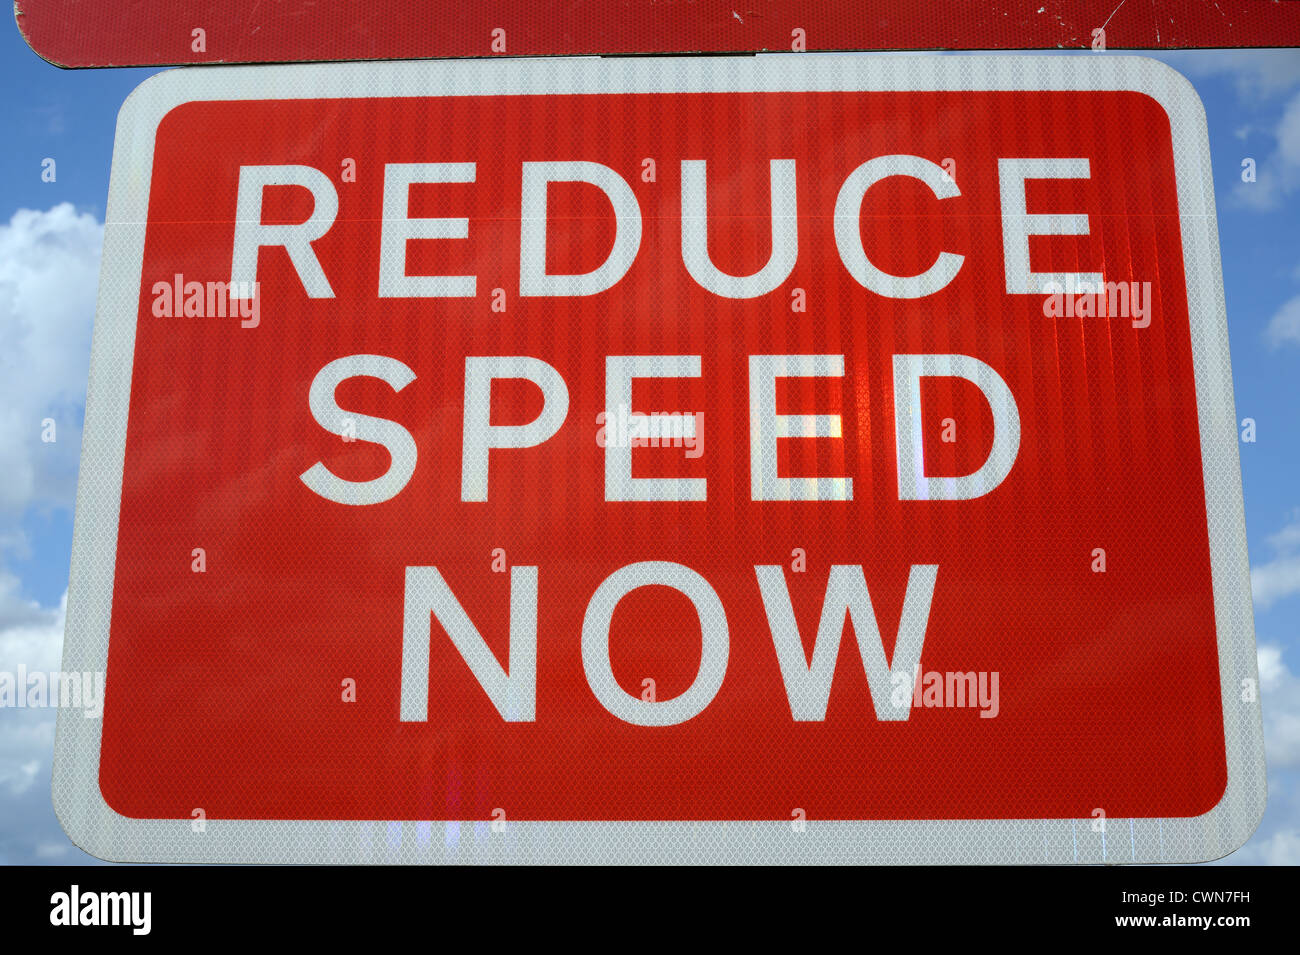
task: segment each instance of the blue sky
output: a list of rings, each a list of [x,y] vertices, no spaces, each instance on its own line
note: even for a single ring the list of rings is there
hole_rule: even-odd
[[[0,327],[0,671],[60,669],[62,605],[67,585],[77,461],[99,252],[116,114],[126,97],[152,70],[60,71],[32,54],[11,24],[0,29],[0,77],[8,102],[0,127]],[[1300,641],[1294,623],[1300,610],[1300,217],[1300,51],[1201,51],[1160,55],[1193,81],[1207,108],[1218,209],[1238,417],[1255,419],[1258,440],[1241,446],[1269,767],[1270,805],[1258,833],[1227,862],[1300,864]],[[71,845],[52,814],[49,791],[54,710],[0,709],[0,863],[82,863],[94,861]],[[41,422],[48,417],[56,422],[57,441],[40,441]],[[1242,182],[1242,160],[1255,160],[1257,181]],[[54,159],[55,182],[42,181],[43,160]]]

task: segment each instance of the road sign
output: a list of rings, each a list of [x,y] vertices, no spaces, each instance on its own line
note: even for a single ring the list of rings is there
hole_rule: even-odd
[[[1300,9],[1293,3],[1262,3],[1257,0],[1163,0],[1157,5],[1098,0],[947,0],[939,17],[931,4],[905,0],[861,6],[826,0],[750,0],[742,5],[726,0],[572,0],[563,4],[494,0],[380,0],[322,3],[311,0],[282,0],[276,3],[172,0],[165,4],[125,4],[117,0],[15,0],[15,15],[20,32],[39,55],[63,67],[82,67],[456,57],[715,52],[966,49],[1170,49],[1184,47],[1269,47],[1294,45],[1300,35]]]
[[[1213,859],[1245,842],[1265,803],[1251,605],[1227,334],[1204,113],[1189,83],[1159,62],[1129,57],[838,58],[496,61],[214,69],[160,74],[132,94],[119,118],[90,381],[68,610],[66,670],[108,672],[102,721],[60,713],[54,795],[65,829],[88,852],[114,859],[230,861],[802,860],[1108,862]]]

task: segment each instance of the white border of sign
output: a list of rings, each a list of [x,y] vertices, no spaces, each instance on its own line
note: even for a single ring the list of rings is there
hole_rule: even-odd
[[[1219,804],[1198,818],[1108,819],[1100,832],[1091,820],[808,821],[800,832],[790,819],[732,822],[509,822],[502,833],[484,822],[207,820],[200,833],[190,820],[133,819],[108,807],[98,785],[101,722],[66,707],[58,713],[53,794],[56,813],[73,842],[95,856],[120,861],[259,863],[598,862],[685,862],[1096,863],[1205,861],[1223,856],[1245,843],[1262,816],[1266,797],[1260,704],[1241,700],[1243,681],[1258,679],[1235,414],[1205,112],[1190,82],[1157,60],[1128,56],[888,56],[789,54],[766,57],[425,61],[182,69],[153,76],[130,95],[118,119],[87,400],[67,613],[64,670],[101,672],[106,667],[125,441],[155,133],[160,121],[175,105],[200,100],[701,91],[1133,90],[1150,95],[1166,109],[1172,129],[1203,459],[1228,771],[1228,786]]]

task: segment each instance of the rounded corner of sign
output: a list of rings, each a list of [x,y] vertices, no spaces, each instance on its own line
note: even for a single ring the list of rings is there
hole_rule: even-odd
[[[1241,864],[1231,861],[1230,857],[1244,848],[1254,837],[1262,821],[1264,805],[1261,801],[1257,816],[1240,830],[1213,847],[1208,848],[1202,853],[1183,860],[1178,860],[1181,864],[1202,865],[1228,860],[1230,864]]]
[[[97,782],[94,788],[97,804],[91,812],[78,811],[68,804],[66,793],[58,784],[58,770],[56,765],[56,781],[52,793],[52,807],[58,824],[71,844],[84,853],[102,861],[113,863],[122,863],[138,861],[127,857],[116,850],[110,834],[103,829],[90,824],[89,820],[96,817],[123,818],[105,800]]]
[[[1260,801],[1253,819],[1249,820],[1243,828],[1243,834],[1240,839],[1233,839],[1228,841],[1227,845],[1221,847],[1221,855],[1208,861],[1216,861],[1220,859],[1225,859],[1244,848],[1255,836],[1261,826],[1266,806],[1266,798]]]
[[[17,31],[30,50],[47,63],[60,69],[67,70],[73,69],[75,65],[56,59],[57,53],[40,49],[32,40],[25,21],[30,0],[14,0],[13,7],[13,15]]]
[[[1190,108],[1201,120],[1203,126],[1207,120],[1203,102],[1192,81],[1184,74],[1163,60],[1152,56],[1134,54],[1123,57],[1131,71],[1127,76],[1130,81],[1128,88],[1150,98],[1162,108],[1172,127],[1175,123],[1176,117]]]
[[[111,820],[115,827],[138,825],[151,819],[151,815],[134,810],[123,797],[120,784],[116,787],[105,784],[105,777],[102,767],[95,777],[93,811],[96,818]]]
[[[174,69],[164,69],[147,77],[131,90],[118,112],[118,126],[147,119],[150,128],[157,129],[168,114],[184,103],[185,98],[169,91],[180,79],[176,74],[185,72]]]
[[[1243,848],[1254,837],[1262,822],[1267,805],[1267,792],[1261,768],[1259,778],[1253,788],[1243,791],[1246,781],[1232,777],[1231,770],[1226,777],[1222,791],[1211,807],[1188,820],[1202,825],[1207,832],[1223,834],[1215,843],[1206,845],[1202,851],[1177,861],[1188,864],[1207,864],[1224,859]]]

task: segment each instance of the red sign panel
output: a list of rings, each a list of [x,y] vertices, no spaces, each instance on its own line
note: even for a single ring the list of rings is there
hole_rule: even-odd
[[[1028,825],[1033,858],[1058,858],[1068,831],[1103,819],[1143,835],[1113,861],[1205,853],[1203,829],[1238,835],[1263,793],[1247,748],[1259,716],[1233,694],[1254,665],[1231,401],[1208,178],[1182,155],[1204,156],[1203,122],[1186,82],[1151,60],[1062,69],[1060,61],[966,60],[966,66],[843,58],[796,71],[752,63],[576,63],[309,68],[162,77],[133,96],[120,127],[87,433],[106,436],[86,452],[68,653],[102,653],[109,680],[102,728],[59,771],[116,834],[100,851],[172,858],[361,858],[351,827],[336,846],[317,824],[393,820],[387,850],[398,857],[619,858],[649,824],[709,855],[796,858],[819,850],[880,858],[943,858],[935,848],[970,834],[1015,860]],[[243,833],[281,825],[299,842],[247,845]],[[189,840],[195,816],[240,837]],[[797,842],[821,824],[861,827]],[[475,836],[424,829],[479,822]]]
[[[317,3],[304,0],[270,3],[197,0],[159,2],[88,0],[16,0],[15,13],[19,29],[35,51],[58,66],[74,67],[455,57],[712,52],[963,49],[1151,49],[1292,46],[1300,39],[1300,3],[1257,0],[1162,0],[1158,3],[1122,3],[1100,0],[947,0],[939,17],[933,4],[904,0],[888,3],[846,4],[829,0],[749,0],[743,5],[724,0],[626,0],[618,4],[589,0],[552,4],[511,0],[381,0]]]

